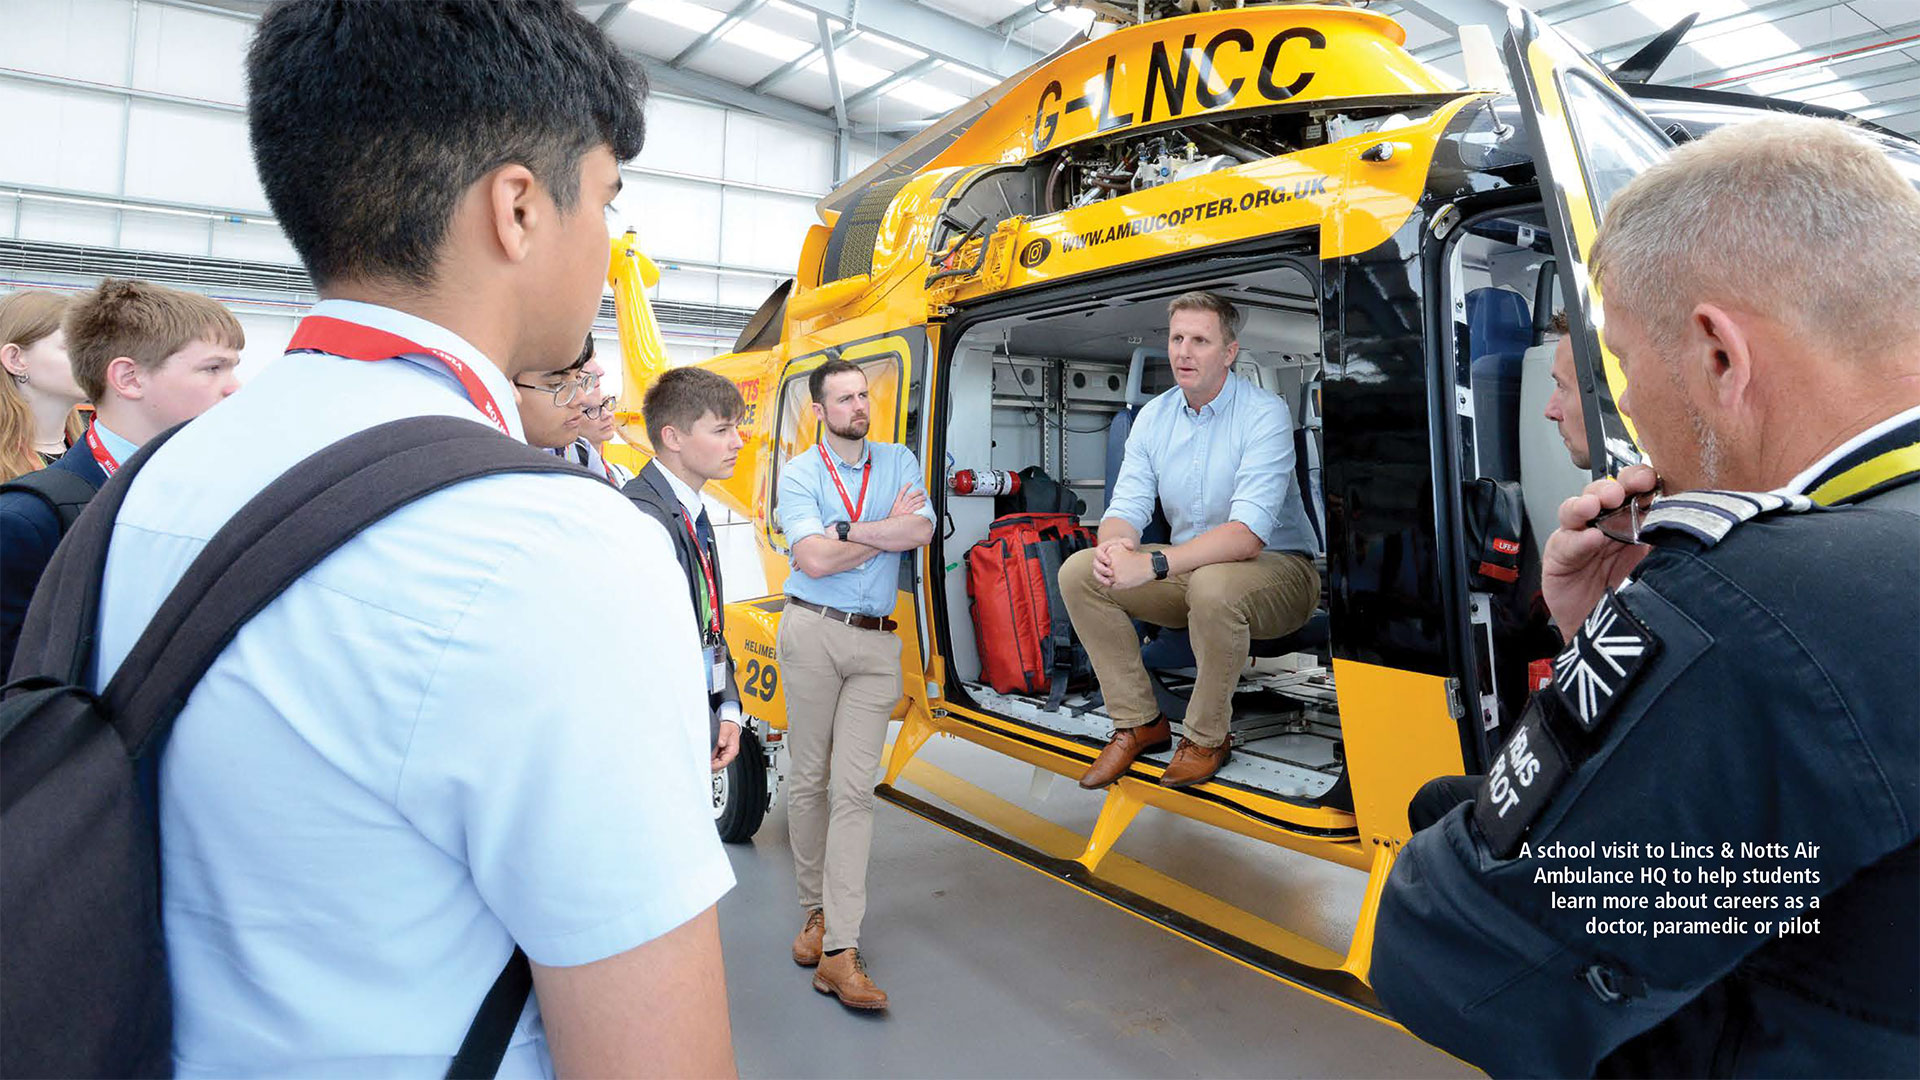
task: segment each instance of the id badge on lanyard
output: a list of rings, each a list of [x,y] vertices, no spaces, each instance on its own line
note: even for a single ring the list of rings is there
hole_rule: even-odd
[[[691,522],[683,513],[681,519],[691,541],[701,572],[696,584],[704,611],[700,612],[702,619],[702,653],[704,665],[708,673],[708,694],[718,694],[727,687],[729,654],[723,637],[716,578],[708,552],[704,548]]]

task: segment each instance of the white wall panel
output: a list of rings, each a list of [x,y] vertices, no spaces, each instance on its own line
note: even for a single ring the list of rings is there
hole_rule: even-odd
[[[120,84],[127,75],[129,32],[133,7],[124,0],[0,0],[0,66],[111,84]]]
[[[212,228],[212,241],[211,254],[217,257],[285,264],[297,264],[299,260],[292,246],[276,227],[260,225],[237,225],[224,222],[214,222]]]
[[[291,310],[284,314],[252,310],[238,304],[229,306],[240,322],[246,339],[237,373],[243,383],[258,375],[269,363],[277,362],[281,358],[292,335],[299,313]]]
[[[651,299],[683,303],[717,304],[717,275],[693,271],[667,269],[663,271],[660,282],[651,295]]]
[[[769,269],[783,269],[794,266],[809,228],[819,220],[811,201],[745,189],[728,189],[725,193],[725,215],[721,238],[720,258],[723,263]]]
[[[117,217],[113,211],[88,207],[66,206],[29,202],[21,206],[19,236],[24,239],[70,244],[111,246]]]
[[[80,91],[0,81],[0,144],[5,160],[0,165],[0,182],[4,181],[98,193],[116,193],[119,174],[123,102],[114,98]]]
[[[139,88],[233,104],[245,103],[244,54],[255,25],[251,22],[156,4],[146,4],[139,8],[139,30],[135,53],[133,85]]]
[[[133,104],[128,144],[128,194],[207,206],[262,211],[267,204],[253,168],[244,115],[212,112],[188,106],[138,100]]]
[[[121,227],[119,246],[126,249],[204,255],[208,252],[210,221],[146,214],[127,214]]]
[[[179,103],[132,100],[110,93],[0,81],[0,187],[11,182],[99,197],[147,198],[196,206],[262,212],[267,209],[248,147],[243,114]],[[244,53],[254,26],[248,21],[136,0],[0,0],[0,65],[59,77],[238,105],[244,100]],[[630,175],[620,205],[655,258],[790,269],[813,217],[810,199],[699,182]],[[649,135],[639,166],[743,183],[825,192],[831,184],[833,137],[713,105],[656,98],[648,105]],[[29,239],[281,263],[298,262],[291,248],[273,226],[238,225],[136,211],[28,202],[21,205],[19,236]],[[757,308],[773,280],[669,268],[656,295],[665,301]],[[247,372],[256,371],[279,351],[294,315],[243,306],[248,325]],[[731,345],[731,335],[704,337],[675,334],[668,339],[676,360],[704,359]],[[0,198],[0,235],[12,235],[15,202]]]
[[[735,113],[729,117],[725,141],[727,178],[754,183],[825,193],[831,186],[834,155],[833,136],[803,130],[768,119],[742,113]]]
[[[756,310],[779,283],[773,279],[728,275],[720,279],[716,303],[724,306]]]
[[[717,177],[721,175],[724,146],[718,135],[728,121],[726,109],[694,104],[679,99],[650,98],[646,108],[647,126],[646,143],[635,164],[670,171]]]
[[[630,175],[616,204],[629,225],[637,229],[644,252],[656,259],[677,257],[712,263],[718,259],[720,246],[715,225],[722,211],[721,189],[703,183]]]

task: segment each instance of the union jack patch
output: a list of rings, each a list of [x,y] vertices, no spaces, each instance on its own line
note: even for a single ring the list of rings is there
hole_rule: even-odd
[[[1608,591],[1554,663],[1554,686],[1564,705],[1585,731],[1592,732],[1605,719],[1618,697],[1630,686],[1648,660],[1657,653],[1659,642],[1619,601],[1614,591]]]

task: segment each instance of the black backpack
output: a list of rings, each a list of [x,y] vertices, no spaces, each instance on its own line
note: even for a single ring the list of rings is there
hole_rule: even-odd
[[[29,493],[42,500],[56,514],[60,535],[64,536],[72,527],[96,493],[96,489],[82,477],[67,470],[48,467],[25,474],[0,485],[0,493],[16,491]]]
[[[0,1076],[170,1076],[171,1002],[159,897],[157,763],[173,721],[200,679],[241,627],[299,577],[365,528],[429,493],[487,474],[549,472],[593,478],[572,464],[529,448],[480,423],[453,417],[422,417],[387,423],[334,443],[289,470],[245,505],[208,543],[167,598],[102,692],[88,692],[101,590],[112,527],[134,478],[172,431],[149,442],[102,488],[56,550],[29,609],[11,673],[0,699],[0,923],[6,975],[0,982]],[[448,1075],[489,1077],[497,1070],[532,985],[527,959],[517,948],[482,1003]]]

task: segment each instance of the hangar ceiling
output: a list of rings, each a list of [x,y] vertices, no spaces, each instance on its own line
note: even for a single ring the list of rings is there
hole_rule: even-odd
[[[1055,50],[1096,23],[1082,0],[574,0],[622,45],[648,61],[658,92],[725,104],[829,132],[881,153],[933,120]],[[1920,3],[1915,0],[1521,0],[1606,66],[1616,65],[1690,12],[1699,19],[1654,78],[1656,82],[1776,96],[1837,109],[1920,139]],[[1405,28],[1411,53],[1457,79],[1464,78],[1457,28],[1468,24],[1505,25],[1500,0],[1353,0],[1354,5],[1391,16]],[[271,5],[264,0],[209,0],[206,6],[256,13]],[[1143,0],[1105,0],[1104,6],[1132,10]],[[1196,0],[1229,7],[1244,0]],[[160,0],[189,7],[193,0]]]
[[[621,44],[650,60],[658,90],[715,100],[827,130],[882,149],[1059,47],[1094,23],[1094,15],[1073,0],[633,0],[623,3],[581,3]],[[1911,136],[1920,136],[1920,4],[1907,0],[1526,0],[1530,6],[1605,65],[1616,65],[1689,12],[1699,20],[1656,76],[1658,82],[1778,96],[1839,109]],[[1404,26],[1414,55],[1461,79],[1458,26],[1475,23],[1505,25],[1496,0],[1362,0],[1357,5],[1392,16]],[[1133,10],[1138,0],[1109,0],[1108,5]]]

